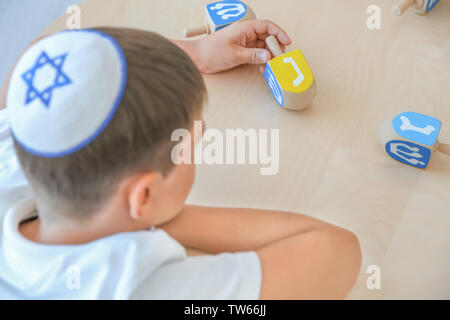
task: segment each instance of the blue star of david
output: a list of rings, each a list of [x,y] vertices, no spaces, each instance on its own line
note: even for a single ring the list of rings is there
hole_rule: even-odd
[[[67,55],[67,53],[53,58],[53,59],[50,58],[44,50],[37,59],[33,67],[24,73],[22,75],[23,80],[28,84],[28,89],[26,94],[25,105],[29,104],[38,97],[47,109],[50,104],[52,97],[52,93],[54,89],[70,84],[71,82],[70,78],[62,71],[62,67]],[[52,85],[49,86],[40,91],[33,84],[36,71],[47,64],[56,70],[56,74]]]

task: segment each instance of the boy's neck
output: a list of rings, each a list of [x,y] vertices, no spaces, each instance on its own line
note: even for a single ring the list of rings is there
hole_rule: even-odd
[[[143,229],[133,224],[127,219],[106,219],[112,215],[103,213],[87,220],[78,222],[56,223],[39,218],[32,220],[25,221],[19,225],[19,232],[26,238],[31,241],[44,244],[81,244],[86,243],[112,235],[118,233]],[[38,216],[45,217],[45,214],[40,213]],[[116,212],[115,217],[122,216]]]

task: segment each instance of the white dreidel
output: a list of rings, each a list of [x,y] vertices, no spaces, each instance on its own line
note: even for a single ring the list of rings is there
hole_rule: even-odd
[[[440,143],[438,139],[441,127],[441,120],[415,112],[405,112],[385,121],[381,126],[379,130],[380,141],[388,155],[399,162],[418,168],[424,169],[428,166],[432,152],[439,151],[450,156],[450,145],[446,144]]]
[[[211,34],[230,25],[235,22],[256,19],[256,17],[252,9],[242,1],[234,0],[228,0],[224,1],[219,1],[210,3],[205,6],[205,20],[203,25],[196,27],[184,29],[184,36],[188,38],[204,34]]]

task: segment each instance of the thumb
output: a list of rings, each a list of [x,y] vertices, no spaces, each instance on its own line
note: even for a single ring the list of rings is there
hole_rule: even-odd
[[[247,48],[239,47],[237,50],[236,54],[239,61],[239,63],[243,64],[247,63],[254,64],[258,64],[265,63],[269,61],[271,57],[271,53],[268,50],[260,48]]]

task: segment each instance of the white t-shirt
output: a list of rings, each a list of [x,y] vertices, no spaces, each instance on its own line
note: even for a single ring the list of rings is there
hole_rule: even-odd
[[[33,242],[22,236],[17,229],[21,221],[37,215],[31,192],[23,175],[13,148],[6,118],[5,110],[0,110],[0,224],[0,299],[258,299],[261,285],[261,265],[256,252],[227,253],[205,256],[187,257],[184,247],[162,230],[158,229],[120,233],[80,245],[46,245]]]

